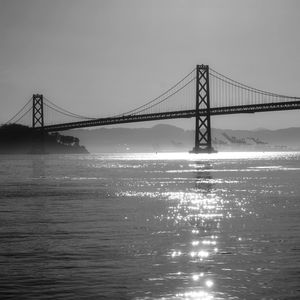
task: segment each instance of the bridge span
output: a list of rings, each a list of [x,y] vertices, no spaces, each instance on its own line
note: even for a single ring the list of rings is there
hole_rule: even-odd
[[[176,111],[157,113],[150,114],[132,115],[127,115],[114,117],[102,118],[85,121],[74,122],[43,126],[44,131],[49,132],[53,132],[62,131],[80,128],[114,125],[117,124],[130,123],[152,121],[158,120],[175,119],[192,118],[196,117],[196,110],[185,110],[181,111]],[[291,110],[300,109],[300,99],[299,101],[287,102],[271,103],[251,105],[240,106],[236,106],[213,108],[210,109],[210,115],[213,116],[222,115],[263,112],[274,111]],[[206,111],[200,108],[199,113],[202,117],[206,115]]]
[[[98,118],[92,118],[76,114],[60,107],[53,102],[39,94],[35,94],[15,116],[9,121],[14,120],[17,122],[27,115],[31,113],[31,117],[32,127],[38,132],[54,132],[80,128],[149,121],[186,118],[195,118],[195,137],[193,153],[210,153],[215,151],[212,146],[211,129],[211,117],[221,115],[265,112],[274,111],[293,110],[300,109],[300,97],[292,97],[274,93],[254,88],[232,79],[212,69],[207,65],[197,65],[196,68],[189,73],[169,89],[157,97],[136,108],[121,114],[114,116]],[[64,117],[63,121],[57,121],[49,124],[49,114],[45,113],[46,109]],[[71,121],[66,121],[65,118],[71,118]],[[45,114],[47,117],[45,121]]]

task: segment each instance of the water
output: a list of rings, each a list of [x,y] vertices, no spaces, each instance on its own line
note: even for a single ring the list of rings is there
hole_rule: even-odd
[[[219,153],[207,155],[175,154],[147,154],[36,156],[0,156],[0,299],[300,299],[300,227],[299,223],[300,203],[300,153]]]

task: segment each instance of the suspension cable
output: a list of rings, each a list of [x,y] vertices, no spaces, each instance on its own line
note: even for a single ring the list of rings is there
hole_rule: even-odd
[[[142,105],[136,108],[131,110],[124,113],[119,114],[116,116],[120,116],[134,113],[135,112],[140,109],[145,107],[150,104],[154,102],[165,95],[173,89],[175,88],[181,83],[195,71],[195,68],[184,77],[174,85],[166,91],[161,94],[150,101],[149,101]]]
[[[88,117],[73,113],[57,105],[53,102],[47,98],[45,96],[44,99],[52,105],[58,109],[55,111],[59,111],[58,110],[62,113],[64,112],[68,114],[70,117],[71,115],[74,116],[75,118],[88,119],[95,119],[97,118]]]
[[[65,116],[66,116],[70,117],[75,118],[83,120],[81,119],[87,119],[87,118],[79,116],[75,116],[72,114],[66,113],[61,111],[56,108],[51,106],[46,103],[44,103],[44,105],[53,110]]]
[[[30,108],[26,111],[25,112],[22,116],[18,118],[15,122],[16,123],[22,119],[27,113],[28,115],[28,111],[29,113],[32,109],[32,107],[28,107]]]
[[[283,95],[278,94],[262,90],[255,88],[252,87],[237,81],[230,78],[218,72],[211,68],[210,69],[211,71],[224,78],[228,80],[227,81],[216,76],[217,75],[210,74],[214,77],[220,79],[218,80],[222,80],[227,83],[240,88],[244,88],[246,90],[259,93],[263,95],[266,95],[276,97],[298,100],[300,99],[300,97],[295,97]]]
[[[22,112],[25,108],[30,102],[32,100],[32,96],[19,111],[10,119],[5,123],[7,125],[9,123]],[[16,123],[19,119],[15,122]]]
[[[140,113],[148,109],[150,109],[155,106],[167,100],[171,97],[173,96],[183,89],[196,79],[196,77],[194,77],[183,86],[179,89],[174,92],[165,98],[158,102],[150,106],[136,112],[134,113],[136,114]]]

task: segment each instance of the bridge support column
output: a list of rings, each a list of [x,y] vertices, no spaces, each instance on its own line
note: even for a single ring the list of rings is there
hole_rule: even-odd
[[[210,110],[210,105],[209,82],[209,65],[197,65],[196,70],[196,111],[195,142],[195,146],[190,153],[212,153],[216,152],[212,146],[211,133]],[[201,109],[201,114],[199,113]]]
[[[38,94],[34,94],[32,100],[33,98],[32,107],[32,126],[33,130],[32,137],[32,146],[31,153],[34,154],[45,154],[45,141],[44,122],[44,118],[43,99],[43,95]]]
[[[44,120],[43,101],[43,95],[35,94],[34,94],[32,98],[33,101],[32,106],[32,127],[35,128],[35,127],[39,127],[43,128],[44,126]]]

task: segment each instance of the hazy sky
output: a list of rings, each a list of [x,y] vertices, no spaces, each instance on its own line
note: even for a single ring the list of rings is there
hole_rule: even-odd
[[[222,0],[218,1],[210,0],[66,0],[0,0],[0,123],[7,121],[34,93],[41,93],[61,106],[74,112],[85,115],[98,116],[122,112],[140,105],[164,91],[198,64],[208,64],[216,70],[228,76],[258,88],[293,96],[300,96],[300,0]],[[300,126],[300,111],[264,113],[252,115],[213,117],[211,126],[221,128],[255,128],[259,127],[274,128]],[[192,128],[195,121],[173,122]]]

